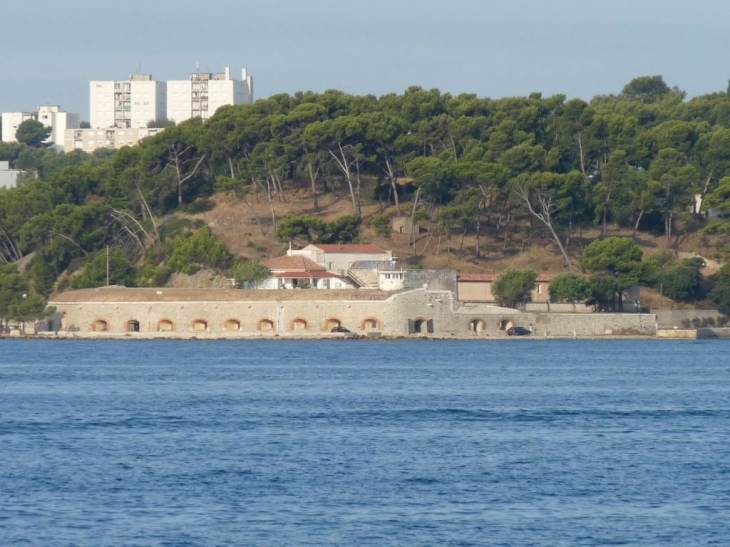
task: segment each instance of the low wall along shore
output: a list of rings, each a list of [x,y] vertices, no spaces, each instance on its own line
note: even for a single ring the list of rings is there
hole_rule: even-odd
[[[598,314],[526,312],[486,305],[465,305],[455,300],[453,291],[417,289],[394,293],[375,291],[296,290],[266,291],[170,289],[135,289],[110,287],[65,292],[48,304],[57,307],[57,314],[49,319],[41,329],[55,334],[90,337],[191,338],[299,337],[331,336],[333,328],[342,327],[357,335],[392,337],[432,335],[438,337],[504,337],[511,326],[527,327],[537,336],[560,336],[651,335],[656,333],[656,316],[649,314]]]

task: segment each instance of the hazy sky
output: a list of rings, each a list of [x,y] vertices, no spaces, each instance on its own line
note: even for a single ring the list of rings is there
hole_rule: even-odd
[[[128,0],[119,3],[103,0],[2,0],[3,32],[0,36],[4,62],[0,86],[0,111],[32,110],[41,104],[57,104],[88,119],[88,80],[126,79],[132,72],[152,73],[156,80],[186,79],[198,61],[202,71],[219,71],[227,65],[238,78],[244,66],[254,78],[256,98],[305,90],[338,89],[356,94],[401,92],[411,85],[496,98],[539,91],[546,95],[558,93],[588,99],[597,94],[616,93],[635,76],[662,74],[669,85],[676,85],[692,96],[726,89],[730,71],[726,60],[730,51],[730,3],[726,0],[370,0]]]

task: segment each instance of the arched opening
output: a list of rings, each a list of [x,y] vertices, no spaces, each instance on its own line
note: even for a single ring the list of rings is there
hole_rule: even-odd
[[[135,320],[128,320],[126,324],[126,331],[129,332],[139,332],[140,330],[140,325],[139,321]]]
[[[174,331],[174,324],[171,320],[167,319],[162,319],[158,322],[157,331],[164,332]]]
[[[260,331],[270,331],[274,330],[274,323],[272,320],[268,319],[262,319],[258,321],[257,326],[257,330]]]
[[[324,331],[328,332],[335,328],[338,328],[342,326],[342,324],[340,320],[336,318],[330,318],[325,322],[325,326]]]
[[[225,322],[224,327],[225,331],[239,331],[241,328],[241,324],[239,320],[235,319],[230,319]]]
[[[484,332],[486,327],[485,322],[481,319],[472,319],[469,324],[469,329],[471,332],[478,333]]]
[[[302,318],[297,318],[293,320],[292,320],[290,328],[290,330],[297,331],[302,331],[307,330],[308,326],[308,324],[306,320]]]
[[[378,319],[372,318],[367,318],[362,321],[361,328],[363,330],[380,330],[380,323]]]
[[[198,332],[207,331],[208,329],[208,324],[206,320],[204,319],[197,319],[192,322],[192,330]]]
[[[97,332],[104,332],[109,330],[108,322],[106,320],[102,319],[96,319],[92,324],[92,331]]]
[[[512,327],[513,325],[513,321],[509,319],[503,319],[501,320],[500,320],[498,325],[500,331],[505,331]]]
[[[434,333],[434,323],[433,319],[417,318],[409,321],[409,333],[411,334]]]

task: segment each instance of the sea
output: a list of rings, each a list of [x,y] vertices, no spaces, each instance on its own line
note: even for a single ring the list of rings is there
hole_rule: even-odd
[[[702,546],[730,544],[730,343],[724,341],[564,340],[445,341],[441,340],[221,341],[67,341],[0,339],[0,546],[538,546]]]

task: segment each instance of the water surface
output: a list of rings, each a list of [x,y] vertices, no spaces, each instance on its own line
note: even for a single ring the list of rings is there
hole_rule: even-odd
[[[730,531],[730,345],[721,341],[560,341],[514,340],[501,342],[393,341],[28,341],[0,340],[0,546],[448,545],[728,545]]]

